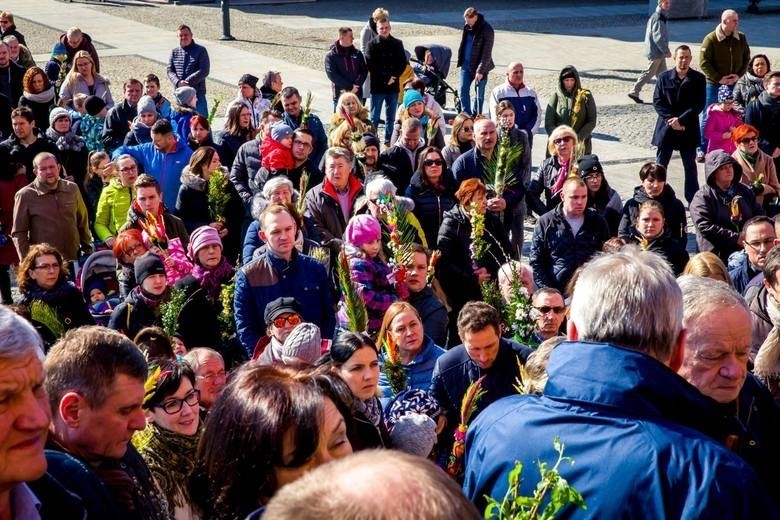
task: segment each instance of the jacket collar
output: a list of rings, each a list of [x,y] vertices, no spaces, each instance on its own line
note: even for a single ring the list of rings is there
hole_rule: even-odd
[[[37,193],[42,195],[48,193],[59,191],[62,187],[63,179],[59,179],[57,184],[53,187],[49,187],[40,182],[40,181],[37,177],[33,180],[32,184],[34,188]]]
[[[740,36],[737,30],[733,31],[731,35],[726,35],[723,31],[720,24],[718,24],[714,32],[716,37],[717,41],[721,42],[728,38],[728,37],[732,37],[736,40],[740,40]]]
[[[362,184],[355,178],[354,174],[350,174],[349,181],[347,186],[349,198],[351,201],[363,188]],[[338,200],[338,195],[336,190],[332,183],[326,178],[323,181],[322,191],[335,200]]]

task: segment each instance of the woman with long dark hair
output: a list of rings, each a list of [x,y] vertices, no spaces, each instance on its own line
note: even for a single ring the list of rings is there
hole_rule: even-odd
[[[596,155],[585,155],[580,160],[578,164],[579,175],[585,183],[588,189],[587,206],[596,210],[606,221],[609,227],[610,236],[617,236],[623,207],[619,194],[610,187],[605,177],[603,169]]]
[[[437,242],[438,233],[444,218],[444,213],[457,204],[455,193],[457,189],[457,184],[445,162],[443,155],[437,148],[431,146],[426,148],[419,154],[417,170],[412,177],[406,191],[405,195],[414,202],[413,214],[417,217],[424,232],[427,243],[432,246]]]
[[[217,137],[217,141],[223,150],[223,157],[226,165],[232,165],[239,148],[244,143],[253,139],[257,131],[252,124],[252,114],[250,109],[242,103],[234,103],[229,106],[226,116],[227,116],[224,128]]]

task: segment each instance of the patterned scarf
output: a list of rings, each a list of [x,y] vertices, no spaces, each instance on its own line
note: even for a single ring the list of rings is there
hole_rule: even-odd
[[[68,131],[67,133],[63,134],[56,131],[51,127],[46,130],[46,136],[54,142],[60,151],[81,151],[86,145],[83,139],[75,134],[73,131]]]
[[[379,400],[374,397],[372,397],[366,401],[361,400],[357,398],[353,398],[354,408],[361,413],[376,426],[378,425],[382,417],[382,412]]]
[[[563,185],[568,177],[569,169],[569,162],[563,162],[559,156],[558,160],[561,164],[558,176],[556,180],[551,189],[551,194],[553,197],[559,193]]]
[[[234,269],[227,260],[223,256],[217,266],[212,269],[205,268],[196,261],[191,274],[197,279],[201,286],[206,292],[210,301],[214,304],[219,297],[222,284],[230,280],[234,273]]]

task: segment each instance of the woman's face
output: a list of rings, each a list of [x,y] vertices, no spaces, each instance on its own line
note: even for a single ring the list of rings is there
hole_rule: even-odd
[[[434,151],[427,154],[423,162],[423,166],[425,174],[429,182],[434,183],[434,184],[439,182],[441,178],[444,165],[444,161],[442,157],[439,153]]]
[[[500,127],[506,128],[510,128],[514,126],[515,122],[515,111],[508,109],[504,109],[498,116],[498,122]]]
[[[762,58],[758,58],[754,60],[752,67],[753,72],[756,77],[763,78],[766,73],[768,72],[769,68],[768,63]]]
[[[217,153],[214,153],[209,164],[208,169],[208,173],[212,173],[220,169],[221,169],[221,164],[220,159]]]
[[[359,110],[358,102],[355,98],[349,97],[344,99],[342,105],[350,115],[355,116],[358,114]]]
[[[567,92],[571,91],[574,88],[575,84],[575,79],[573,78],[567,78],[563,80],[563,84],[564,88]]]
[[[642,185],[645,191],[650,198],[657,198],[663,193],[665,185],[665,181],[657,179],[653,177],[647,177],[643,182],[642,180]]]
[[[319,442],[315,452],[309,460],[300,467],[274,467],[277,490],[294,481],[315,468],[334,460],[340,459],[352,454],[352,447],[347,437],[345,420],[331,399],[324,397],[324,412],[319,427]],[[284,440],[284,461],[290,461],[294,455],[295,447],[292,432],[288,432]]]
[[[67,133],[70,129],[70,119],[64,116],[58,118],[54,123],[54,130],[59,133],[63,134]]]
[[[157,119],[157,114],[150,112],[144,112],[139,114],[139,118],[142,123],[147,126],[151,126],[155,123]]]
[[[487,201],[486,192],[482,191],[483,192],[475,192],[474,196],[473,196],[471,201],[465,205],[465,210],[470,211],[472,206],[475,205],[478,212],[482,214],[486,212],[487,205]]]
[[[425,107],[424,103],[418,101],[418,102],[413,103],[408,107],[407,111],[410,116],[418,118],[422,116],[424,111]]]
[[[37,74],[32,78],[31,83],[32,93],[40,93],[43,91],[45,82],[43,77],[41,74]]]
[[[195,126],[191,130],[191,135],[193,140],[198,143],[201,143],[205,141],[209,133],[203,126],[199,124],[195,124]]]
[[[356,351],[342,366],[337,369],[337,373],[348,385],[353,395],[357,398],[364,401],[369,399],[376,394],[379,375],[379,365],[377,352],[369,346],[364,346]]]
[[[222,257],[222,248],[216,244],[209,244],[198,250],[197,259],[200,265],[207,269],[213,269],[219,264]]]
[[[274,190],[271,194],[270,198],[270,202],[276,204],[284,204],[292,202],[292,192],[288,186],[280,186]]]
[[[195,434],[199,425],[199,404],[196,396],[197,392],[193,388],[192,384],[189,379],[183,378],[176,392],[166,397],[159,405],[147,411],[147,420],[154,423],[159,427],[166,430],[183,435],[191,436]],[[166,413],[163,406],[174,407],[181,405],[181,409],[177,412],[173,413]],[[187,401],[196,403],[190,405]]]
[[[160,296],[165,292],[166,286],[166,276],[163,274],[152,274],[143,280],[142,287],[146,292],[155,296]]]
[[[640,212],[637,222],[638,231],[646,238],[655,238],[663,232],[664,226],[664,218],[659,210],[651,208]]]
[[[397,314],[390,323],[389,331],[397,346],[401,350],[413,355],[419,353],[422,348],[424,336],[423,326],[420,320],[416,314],[410,310],[406,310]]]
[[[466,120],[461,127],[458,133],[457,138],[460,143],[465,143],[473,141],[474,137],[474,124],[473,120]]]
[[[92,76],[92,66],[91,61],[85,58],[80,58],[76,60],[76,68],[78,73],[84,76]]]
[[[244,129],[249,128],[251,121],[251,115],[249,110],[245,105],[241,110],[239,114],[239,122],[240,128]]]
[[[590,193],[596,193],[600,189],[603,179],[603,175],[597,172],[588,174],[585,182]]]
[[[60,276],[61,267],[55,255],[42,255],[35,259],[30,268],[30,276],[42,289],[47,290],[52,289],[57,283]]]
[[[572,154],[574,147],[574,139],[569,135],[564,135],[559,137],[554,140],[555,151],[555,155],[559,157],[569,158]]]
[[[758,149],[758,138],[756,134],[751,132],[738,141],[737,145],[740,150],[746,153],[755,154]]]

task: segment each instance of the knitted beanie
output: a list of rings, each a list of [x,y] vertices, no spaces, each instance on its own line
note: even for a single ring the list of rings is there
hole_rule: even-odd
[[[143,113],[153,113],[158,114],[157,107],[155,102],[149,95],[143,95],[139,100],[137,106],[137,112],[139,115]]]
[[[380,143],[378,139],[374,134],[368,133],[364,133],[362,136],[363,144],[364,142],[365,147],[373,146],[380,150],[381,148]]]
[[[415,413],[411,413],[405,415],[398,420],[390,434],[392,444],[394,448],[404,452],[426,458],[432,451],[437,439],[436,428],[436,423],[427,415]]]
[[[194,88],[187,86],[176,88],[174,92],[177,103],[183,106],[189,106],[192,100],[196,98],[197,94]]]
[[[96,117],[106,106],[106,102],[100,97],[94,95],[90,95],[85,101],[84,105],[87,112],[90,116]]]
[[[369,214],[360,214],[352,217],[347,225],[345,232],[345,241],[349,244],[355,247],[359,247],[367,243],[381,238],[381,229],[379,221],[373,216]]]
[[[442,409],[437,399],[427,391],[420,389],[410,389],[398,394],[385,408],[385,421],[389,429],[392,430],[397,422],[404,416],[411,413],[422,414],[426,415],[435,420],[441,415]]]
[[[67,109],[60,107],[56,107],[49,113],[49,122],[51,127],[53,127],[56,120],[62,117],[67,117],[71,122],[72,120],[70,113]]]
[[[213,244],[222,247],[222,243],[217,230],[210,226],[200,226],[194,230],[190,236],[190,240],[188,246],[188,254],[193,261],[197,261],[197,255],[200,250],[205,247]]]
[[[259,80],[258,78],[250,74],[243,74],[238,83],[239,85],[246,84],[252,87],[253,89],[257,87],[257,84]]]
[[[281,357],[284,364],[302,363],[308,365],[313,365],[320,356],[322,342],[319,327],[312,323],[303,322],[296,326],[290,333],[283,345]]]
[[[165,275],[165,267],[162,259],[158,256],[150,252],[148,252],[136,258],[134,262],[134,269],[136,280],[139,285],[142,285],[145,279],[152,275],[159,274]]]
[[[728,85],[721,85],[718,90],[717,96],[718,100],[718,103],[723,103],[728,100],[734,100],[733,88]]]
[[[286,124],[282,122],[277,122],[271,126],[271,136],[274,141],[280,142],[288,136],[293,134],[292,128]]]
[[[424,98],[417,90],[411,89],[404,93],[403,103],[404,107],[408,109],[412,104],[419,102],[424,104]]]

